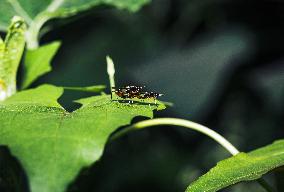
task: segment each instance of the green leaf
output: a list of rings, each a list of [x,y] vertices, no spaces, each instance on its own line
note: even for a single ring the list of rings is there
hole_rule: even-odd
[[[120,9],[126,9],[132,11],[137,11],[141,6],[150,1],[151,0],[74,0],[70,1],[66,0],[47,0],[43,1],[25,0],[6,0],[0,2],[0,29],[5,30],[9,23],[10,18],[14,15],[18,15],[24,18],[27,23],[29,24],[30,28],[27,34],[27,42],[29,48],[37,48],[37,42],[36,42],[40,28],[42,27],[45,22],[53,18],[71,16],[69,15],[74,15],[81,11],[87,10],[96,6],[103,4],[114,6]]]
[[[270,145],[263,147],[248,153],[241,153],[225,160],[221,161],[213,168],[209,172],[202,176],[196,181],[191,184],[186,190],[186,192],[214,192],[239,182],[259,179],[262,175],[276,168],[284,165],[284,140],[279,140]]]
[[[26,25],[24,21],[19,17],[13,17],[13,18],[4,42],[0,38],[0,100],[3,100],[16,92],[16,76],[18,67],[21,59],[25,44],[25,39]]]
[[[52,70],[50,62],[52,60],[60,46],[60,42],[53,42],[46,45],[40,47],[36,49],[28,50],[27,51],[25,57],[24,64],[25,70],[25,74],[23,82],[22,88],[26,88],[30,86],[37,78],[46,73],[51,71]]]
[[[67,112],[58,104],[57,100],[63,92],[63,88],[48,85],[44,85],[35,89],[31,89],[17,93],[0,104],[0,145],[4,145],[8,146],[14,156],[18,158],[26,171],[29,179],[32,192],[63,192],[71,181],[73,181],[83,167],[88,167],[99,159],[103,153],[104,147],[111,133],[121,126],[128,125],[135,116],[153,117],[153,111],[157,106],[151,105],[125,104],[110,100],[110,95],[96,96],[79,100],[78,102],[84,104],[81,108],[71,113]]]

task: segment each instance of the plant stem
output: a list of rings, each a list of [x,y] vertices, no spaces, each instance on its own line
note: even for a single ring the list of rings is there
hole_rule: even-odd
[[[234,156],[238,154],[239,150],[234,147],[231,143],[222,136],[216,132],[207,127],[191,121],[182,119],[174,118],[155,118],[157,119],[152,119],[139,122],[123,129],[123,130],[116,133],[110,138],[110,142],[122,136],[130,131],[136,130],[137,129],[141,129],[153,126],[164,125],[172,125],[185,127],[202,133],[208,136],[217,142],[222,146],[230,153]],[[274,192],[273,188],[262,178],[261,178],[256,181],[268,192]]]
[[[235,155],[239,153],[239,152],[232,144],[219,134],[216,132],[210,129],[209,128],[194,122],[188,120],[173,118],[157,118],[155,119],[147,120],[139,122],[128,127],[121,131],[114,134],[112,138],[110,139],[115,139],[128,132],[132,130],[138,129],[142,129],[147,127],[161,125],[173,125],[180,126],[195,130],[204,134],[210,137],[221,145],[228,151],[233,155]]]
[[[46,21],[51,18],[48,14],[39,14],[35,19],[35,20],[30,23],[29,29],[26,33],[27,48],[30,49],[34,49],[38,48],[39,44],[39,34],[40,30]]]
[[[115,69],[113,61],[109,56],[106,57],[107,63],[107,72],[109,77],[110,87],[111,99],[112,97],[112,88],[115,87],[115,81],[114,79]]]

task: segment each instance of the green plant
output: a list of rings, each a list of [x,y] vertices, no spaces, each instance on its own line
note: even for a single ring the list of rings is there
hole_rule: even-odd
[[[284,165],[284,141],[280,140],[270,145],[248,153],[240,153],[236,148],[220,135],[211,129],[189,121],[170,118],[159,118],[151,120],[142,121],[117,132],[109,139],[110,135],[121,126],[129,125],[134,117],[141,116],[152,118],[154,110],[161,110],[165,108],[165,104],[161,101],[156,105],[131,105],[112,101],[109,96],[103,93],[105,87],[101,85],[86,87],[63,87],[51,85],[44,85],[31,89],[27,89],[37,78],[51,70],[50,62],[60,47],[60,42],[53,42],[39,47],[38,41],[41,32],[51,29],[44,25],[49,19],[71,16],[100,4],[108,4],[116,7],[136,11],[149,0],[94,0],[82,1],[78,0],[70,2],[57,0],[32,4],[21,1],[11,1],[0,2],[0,27],[3,31],[8,27],[7,34],[4,41],[0,40],[0,97],[1,101],[0,106],[0,144],[7,146],[13,155],[17,157],[23,166],[29,179],[31,191],[35,192],[64,191],[69,183],[73,180],[82,168],[87,167],[96,162],[101,157],[106,143],[130,131],[156,125],[175,125],[193,129],[209,136],[219,143],[234,156],[222,161],[215,167],[196,181],[189,185],[186,191],[216,191],[239,182],[258,179],[264,174],[276,168]],[[82,105],[78,110],[71,112],[66,111],[57,101],[66,89],[77,91],[86,91],[103,94],[96,96],[81,99],[74,101]],[[19,91],[16,90],[16,75],[21,60],[23,60],[25,75]],[[114,87],[114,67],[111,59],[107,58],[110,87]],[[257,180],[268,192],[274,190],[263,180]],[[27,49],[23,50],[26,43]],[[14,15],[10,25],[8,24]],[[23,52],[25,57],[22,59]]]

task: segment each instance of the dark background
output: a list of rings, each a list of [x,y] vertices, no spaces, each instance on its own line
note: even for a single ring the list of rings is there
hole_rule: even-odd
[[[134,14],[104,6],[93,9],[78,16],[67,19],[52,21],[48,24],[56,29],[44,35],[41,44],[60,39],[63,44],[53,62],[53,71],[39,79],[33,86],[45,83],[49,83],[62,86],[87,86],[97,84],[108,84],[105,58],[108,54],[114,59],[116,70],[116,85],[144,85],[149,89],[166,94],[160,99],[174,103],[174,106],[164,111],[156,113],[156,117],[177,117],[195,121],[210,127],[223,135],[240,150],[246,152],[265,145],[284,137],[283,124],[284,84],[284,4],[282,0],[153,0],[151,4],[144,7],[138,12]],[[131,133],[107,145],[103,157],[92,168],[83,170],[74,183],[70,185],[68,192],[97,192],[150,191],[163,192],[184,191],[188,184],[210,169],[219,161],[230,156],[223,148],[204,135],[180,127],[155,127]],[[71,101],[91,94],[67,91],[59,101],[70,111],[79,107]],[[263,191],[254,181],[235,185],[225,190],[234,192],[251,191]],[[283,173],[274,172],[266,176],[271,184],[277,186],[279,191],[283,191]]]

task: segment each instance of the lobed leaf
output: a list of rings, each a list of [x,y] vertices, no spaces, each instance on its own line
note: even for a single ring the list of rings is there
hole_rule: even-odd
[[[53,69],[52,68],[50,63],[60,46],[60,42],[53,42],[46,45],[42,46],[36,49],[28,50],[27,51],[25,57],[24,63],[25,71],[25,75],[23,81],[22,88],[26,88],[30,86],[36,79],[46,73],[51,71]]]
[[[95,162],[101,157],[106,143],[111,133],[121,126],[128,125],[135,116],[153,117],[153,110],[158,107],[154,105],[131,104],[126,104],[110,100],[110,95],[96,96],[79,100],[78,102],[84,104],[81,108],[71,113],[64,110],[57,101],[57,100],[63,92],[63,88],[48,85],[44,85],[37,88],[20,92],[0,103],[0,145],[8,146],[13,155],[17,157],[25,169],[29,179],[32,192],[63,192],[67,186],[77,175],[83,167],[87,167]]]
[[[262,175],[276,168],[284,165],[284,140],[279,140],[270,145],[263,147],[248,153],[241,153],[225,160],[221,161],[212,169],[190,185],[186,190],[186,192],[214,192],[239,182],[259,179]]]

